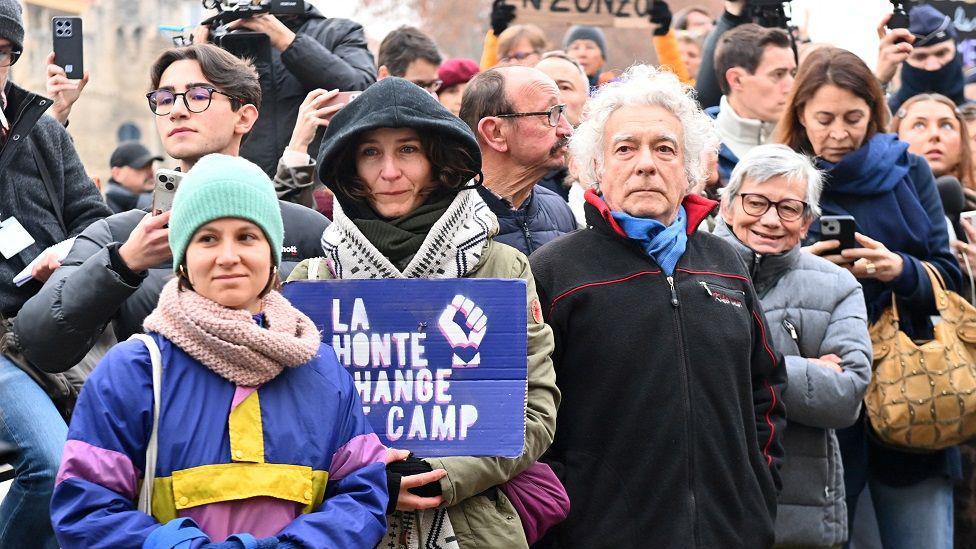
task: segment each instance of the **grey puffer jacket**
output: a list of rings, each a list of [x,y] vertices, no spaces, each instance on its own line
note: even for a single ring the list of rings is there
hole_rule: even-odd
[[[29,360],[43,370],[54,373],[67,370],[80,361],[95,344],[108,323],[112,322],[117,339],[121,342],[134,333],[141,333],[143,320],[156,307],[161,289],[173,274],[170,260],[140,273],[129,270],[117,251],[147,212],[130,210],[96,222],[79,235],[61,266],[44,285],[40,292],[25,303],[13,326],[19,346]],[[280,274],[283,280],[301,260],[321,255],[320,238],[330,221],[316,211],[292,203],[279,201],[284,225],[284,236]]]
[[[777,544],[811,546],[833,546],[846,542],[848,533],[843,470],[839,448],[834,430],[850,426],[857,420],[861,403],[871,375],[872,349],[861,286],[850,273],[824,259],[802,251],[798,245],[784,254],[762,256],[755,253],[738,239],[720,218],[714,232],[732,245],[750,268],[755,288],[760,299],[775,348],[785,356],[789,384],[782,396],[787,409],[788,425],[784,436],[785,460],[781,470],[783,489],[779,496],[775,528]],[[806,358],[817,358],[828,354],[840,356],[843,373],[810,362]]]

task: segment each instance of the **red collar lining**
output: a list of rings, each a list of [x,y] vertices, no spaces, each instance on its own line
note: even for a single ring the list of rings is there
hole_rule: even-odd
[[[681,203],[685,208],[688,219],[686,234],[691,235],[708,215],[718,204],[718,202],[696,195],[688,194]],[[628,236],[613,217],[610,209],[602,198],[592,189],[588,189],[584,196],[585,201],[594,206],[617,234],[625,238],[629,238]]]

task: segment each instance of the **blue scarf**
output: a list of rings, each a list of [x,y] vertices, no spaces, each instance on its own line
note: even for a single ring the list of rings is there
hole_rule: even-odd
[[[676,219],[669,227],[660,222],[652,219],[634,217],[620,211],[612,211],[611,214],[630,239],[634,240],[642,246],[646,252],[665,272],[669,276],[673,275],[676,265],[686,248],[688,238],[686,230],[687,226],[687,215],[684,207],[680,206]]]

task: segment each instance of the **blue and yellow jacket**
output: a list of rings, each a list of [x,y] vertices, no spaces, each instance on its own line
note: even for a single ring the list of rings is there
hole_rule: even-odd
[[[62,547],[154,547],[157,536],[146,541],[161,525],[178,518],[191,518],[214,542],[239,532],[261,537],[276,536],[282,541],[310,548],[374,547],[386,531],[384,511],[388,500],[384,460],[385,449],[367,423],[351,376],[339,365],[330,346],[323,344],[318,355],[307,364],[286,370],[259,388],[238,387],[208,369],[165,338],[152,333],[161,350],[163,369],[157,463],[151,517],[137,510],[136,505],[153,418],[152,368],[148,348],[140,341],[127,341],[112,348],[86,383],[74,412],[52,501],[52,521]]]

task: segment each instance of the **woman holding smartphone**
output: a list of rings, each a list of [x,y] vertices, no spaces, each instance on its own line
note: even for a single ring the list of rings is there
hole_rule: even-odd
[[[892,292],[896,298],[902,331],[915,339],[932,339],[931,315],[936,314],[932,289],[922,263],[927,262],[940,271],[952,290],[959,287],[961,274],[950,249],[945,220],[932,172],[924,159],[908,152],[908,145],[894,135],[881,133],[887,126],[889,115],[881,88],[864,62],[848,51],[826,46],[811,53],[801,66],[778,131],[778,141],[817,158],[818,167],[826,172],[826,183],[821,199],[822,215],[851,215],[856,221],[856,247],[836,252],[839,241],[820,241],[806,249],[848,269],[862,283],[869,322],[875,322],[891,302]],[[887,548],[915,547],[952,548],[952,481],[961,474],[957,448],[927,454],[903,452],[880,444],[864,421],[837,432],[844,461],[848,514],[852,518],[860,491],[869,484],[883,544]],[[811,225],[808,241],[819,241],[819,223]]]

